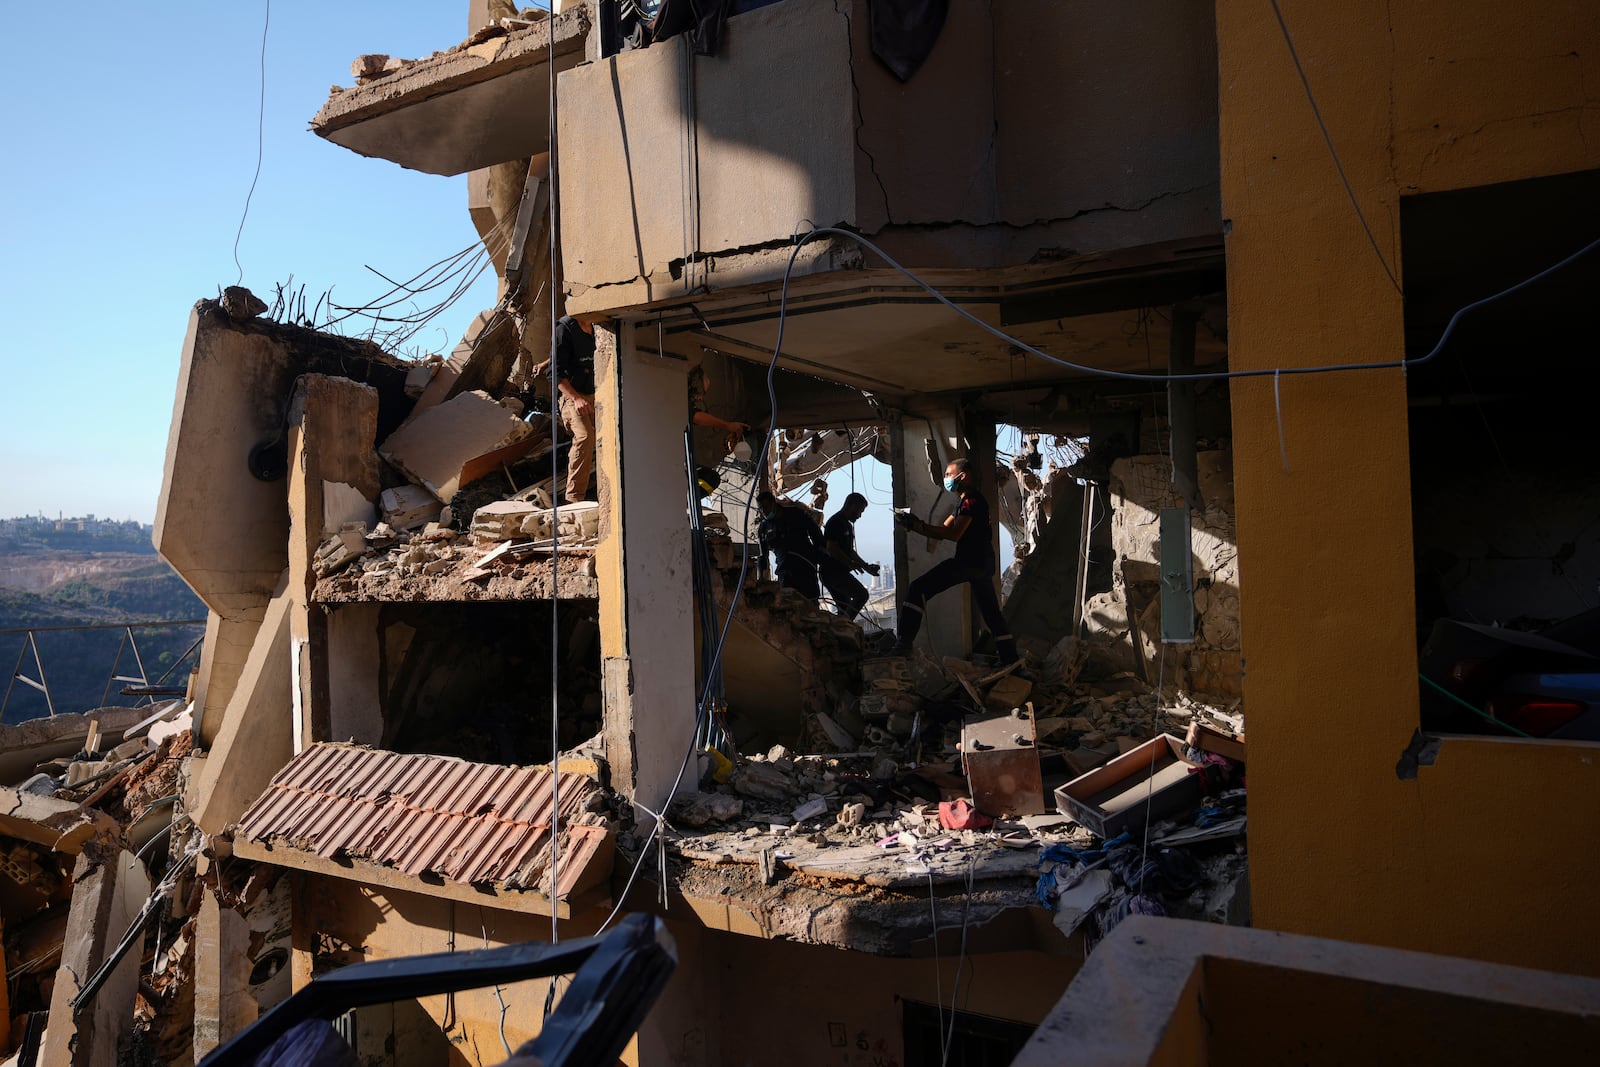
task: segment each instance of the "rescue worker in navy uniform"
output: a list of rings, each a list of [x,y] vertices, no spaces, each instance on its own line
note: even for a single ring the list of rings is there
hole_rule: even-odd
[[[865,605],[870,596],[866,588],[853,573],[868,573],[876,577],[880,572],[879,565],[866,563],[856,552],[855,522],[865,513],[868,501],[862,494],[853,492],[847,496],[841,509],[828,519],[823,528],[827,556],[821,561],[819,576],[833,598],[842,617],[853,620]]]
[[[1000,607],[994,585],[996,564],[993,547],[992,526],[988,501],[977,489],[968,459],[955,459],[946,466],[944,488],[961,496],[956,511],[937,527],[911,514],[896,512],[896,522],[930,538],[955,541],[954,558],[940,562],[911,583],[900,609],[897,654],[908,654],[922,624],[928,598],[962,584],[970,585],[971,595],[995,641],[1001,664],[1011,664],[1018,659],[1016,643]]]
[[[808,509],[786,500],[780,500],[768,490],[763,490],[755,498],[763,516],[758,528],[758,536],[763,557],[770,551],[774,557],[774,571],[782,587],[793,589],[812,600],[819,599],[818,564],[827,552],[822,533]]]

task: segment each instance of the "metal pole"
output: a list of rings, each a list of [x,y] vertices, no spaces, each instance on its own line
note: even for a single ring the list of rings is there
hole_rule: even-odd
[[[3,719],[5,710],[9,703],[9,699],[16,680],[20,674],[22,663],[27,650],[27,637],[19,646],[19,655],[9,681],[4,700],[0,702],[0,719]]]
[[[106,706],[110,689],[115,682],[119,680],[117,673],[120,663],[120,659],[128,639],[131,635],[131,627],[124,627],[124,635],[119,641],[119,647],[110,670],[108,681],[99,703],[102,707]]]
[[[52,717],[56,714],[49,689],[48,682],[34,635],[30,632],[28,641],[32,648],[39,677],[37,686],[44,695],[46,700],[49,713]]]

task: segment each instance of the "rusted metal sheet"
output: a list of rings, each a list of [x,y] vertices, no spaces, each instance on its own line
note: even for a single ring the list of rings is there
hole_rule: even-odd
[[[1048,810],[1045,801],[1031,703],[1018,711],[967,720],[963,727],[961,748],[963,762],[975,807],[986,815],[995,816],[1041,814]]]
[[[253,841],[302,850],[326,859],[344,856],[392,867],[411,876],[436,875],[464,884],[484,884],[549,893],[557,777],[550,769],[497,766],[438,756],[401,754],[346,744],[324,743],[311,746],[283,768],[240,820],[238,834]],[[594,778],[565,772],[559,776],[560,840],[560,896],[595,882],[598,872],[586,870],[595,861],[609,859],[611,830],[603,826],[577,824],[599,787]]]

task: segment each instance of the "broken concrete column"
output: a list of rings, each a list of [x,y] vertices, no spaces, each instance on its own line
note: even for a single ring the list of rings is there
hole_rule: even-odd
[[[290,674],[297,684],[291,686],[292,719],[295,724],[296,750],[314,737],[324,737],[328,721],[326,644],[327,624],[324,612],[312,608],[311,595],[316,579],[314,564],[325,527],[326,482],[346,485],[370,501],[379,496],[378,458],[374,450],[378,412],[378,393],[352,380],[311,373],[298,379],[291,404],[287,440],[289,463],[287,494],[290,517],[287,591],[293,606],[289,610]]]
[[[62,952],[61,965],[51,998],[49,1027],[38,1060],[40,1067],[116,1067],[123,1060],[121,1047],[132,1029],[135,997],[138,991],[141,953],[137,946],[125,955],[92,999],[75,1014],[70,1002],[125,935],[152,890],[142,865],[133,854],[114,845],[87,841],[74,869],[72,900]]]
[[[214,894],[207,892],[203,894],[197,925],[195,957],[194,1026],[194,1058],[197,1063],[217,1047],[255,1021],[259,1014],[258,1006],[249,991],[251,930],[244,916],[230,908],[221,907]]]
[[[204,763],[192,776],[189,809],[202,831],[215,835],[238,818],[265,789],[272,776],[291,759],[293,748],[289,618],[293,607],[286,576],[278,595],[271,601],[215,741]]]

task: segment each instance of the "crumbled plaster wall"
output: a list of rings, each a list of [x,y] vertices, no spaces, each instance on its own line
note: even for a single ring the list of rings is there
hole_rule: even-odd
[[[1170,459],[1160,455],[1141,455],[1116,461],[1111,467],[1113,590],[1090,598],[1085,615],[1091,642],[1098,654],[1127,669],[1137,669],[1155,683],[1158,677],[1183,689],[1216,697],[1241,697],[1243,667],[1240,652],[1239,587],[1232,478],[1232,459],[1230,451],[1211,451],[1198,454],[1200,500],[1193,514],[1192,541],[1196,636],[1195,644],[1161,646],[1159,610],[1159,511],[1183,504],[1172,483]]]

